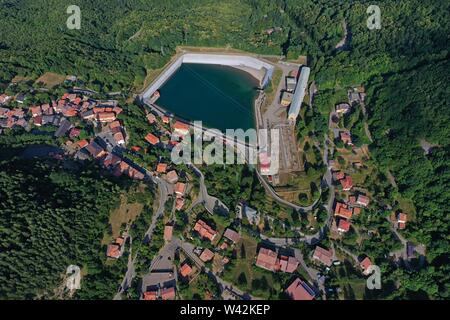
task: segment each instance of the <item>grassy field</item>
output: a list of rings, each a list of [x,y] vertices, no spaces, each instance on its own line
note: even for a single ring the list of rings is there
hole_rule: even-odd
[[[115,210],[111,213],[109,221],[111,228],[112,232],[112,236],[106,235],[101,243],[106,244],[110,242],[110,240],[114,239],[120,236],[121,227],[122,225],[133,221],[139,216],[143,209],[144,205],[140,203],[128,203],[128,199],[126,195],[122,195],[120,207]]]
[[[65,81],[65,76],[50,72],[46,72],[40,77],[36,80],[36,83],[42,83],[46,88],[50,89],[60,84]]]
[[[273,295],[280,292],[282,284],[276,278],[275,274],[257,267],[255,265],[258,244],[256,240],[245,234],[241,236],[243,241],[236,246],[237,252],[237,256],[231,269],[224,271],[224,278],[236,285],[243,290],[251,293],[261,298],[268,299],[272,297],[275,298]],[[262,280],[264,277],[268,288],[264,290],[255,290],[254,283]],[[241,281],[245,274],[246,282]],[[244,254],[242,251],[242,246],[245,252]]]

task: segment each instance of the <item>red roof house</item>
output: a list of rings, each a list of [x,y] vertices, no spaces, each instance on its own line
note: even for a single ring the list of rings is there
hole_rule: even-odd
[[[286,294],[293,300],[313,300],[315,296],[315,293],[313,289],[305,282],[298,278],[294,280],[294,282],[285,290]]]
[[[186,263],[185,263],[181,266],[180,271],[180,273],[182,277],[186,277],[190,275],[192,271],[192,267]]]
[[[214,254],[210,249],[206,248],[201,254],[199,258],[204,262],[207,262],[213,259],[214,255]]]
[[[278,268],[278,256],[277,252],[271,250],[266,248],[261,248],[259,251],[257,258],[256,263],[257,266],[270,271],[276,271]]]
[[[338,228],[338,232],[345,233],[349,231],[350,229],[351,223],[347,220],[343,219],[339,219]]]
[[[352,189],[353,185],[352,179],[351,176],[347,175],[346,176],[344,179],[340,180],[342,187],[344,191],[348,191]]]
[[[158,296],[158,292],[156,291],[148,291],[143,293],[143,299],[146,300],[157,300]]]
[[[145,140],[151,144],[151,145],[155,145],[159,143],[160,141],[160,139],[154,135],[150,133],[145,137]]]
[[[365,259],[360,262],[360,266],[363,270],[363,274],[368,275],[369,273],[369,267],[372,266],[372,263],[369,257],[366,257]]]
[[[187,188],[185,183],[178,182],[175,186],[175,193],[177,197],[183,197],[186,191],[186,187]]]
[[[317,260],[318,261],[327,266],[331,266],[332,265],[333,255],[331,251],[318,246],[317,246],[313,254],[313,259]]]
[[[337,216],[347,219],[349,219],[351,218],[353,213],[352,209],[348,207],[349,206],[343,203],[337,202],[336,204],[335,211],[334,215]]]
[[[370,201],[369,197],[368,197],[364,195],[358,195],[357,200],[357,204],[362,206],[367,207]]]
[[[214,230],[202,220],[198,220],[195,225],[194,228],[195,231],[198,232],[201,237],[210,240],[211,242],[214,241],[214,240],[217,235],[217,231]]]
[[[240,237],[239,233],[229,228],[227,228],[224,234],[224,237],[230,240],[234,243],[235,243],[239,242],[241,237]]]

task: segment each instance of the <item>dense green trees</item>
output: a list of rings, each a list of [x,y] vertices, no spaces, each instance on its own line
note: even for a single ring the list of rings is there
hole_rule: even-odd
[[[78,169],[76,165],[67,163],[16,159],[2,161],[0,175],[0,228],[2,235],[0,242],[0,256],[1,298],[26,298],[31,299],[43,297],[51,298],[56,296],[52,289],[63,284],[62,280],[68,266],[72,264],[80,266],[87,276],[82,278],[82,289],[78,295],[83,298],[109,298],[117,288],[123,267],[120,263],[112,265],[105,265],[105,247],[101,247],[101,240],[107,228],[110,209],[116,205],[119,187],[100,174],[98,168]]]

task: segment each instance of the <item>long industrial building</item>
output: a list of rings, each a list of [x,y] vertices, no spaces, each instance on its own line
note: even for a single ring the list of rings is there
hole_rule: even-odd
[[[299,114],[305,95],[307,87],[309,77],[310,73],[310,68],[305,66],[301,68],[299,80],[298,80],[293,99],[289,110],[288,117],[289,120],[295,123]]]

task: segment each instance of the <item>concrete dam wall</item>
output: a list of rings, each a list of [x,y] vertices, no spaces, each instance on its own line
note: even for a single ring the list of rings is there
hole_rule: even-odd
[[[180,67],[184,63],[209,64],[221,65],[235,67],[248,72],[248,68],[264,73],[263,76],[260,80],[260,86],[263,88],[267,86],[273,75],[274,70],[274,66],[270,64],[253,57],[241,55],[201,54],[203,53],[186,53],[181,56],[175,61],[167,67],[145,91],[141,96],[143,100],[149,99]]]

